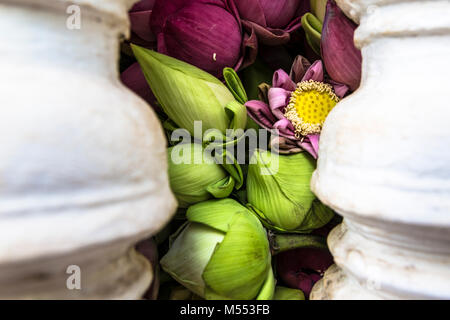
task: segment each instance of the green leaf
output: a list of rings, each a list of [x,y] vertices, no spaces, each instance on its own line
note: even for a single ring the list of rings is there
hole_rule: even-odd
[[[236,130],[241,129],[246,127],[247,121],[247,111],[244,105],[236,101],[231,101],[225,106],[225,110],[230,120],[230,123],[228,127],[229,129]]]
[[[276,281],[273,272],[272,268],[271,267],[268,272],[266,280],[263,285],[257,297],[256,296],[256,300],[271,300],[274,294]]]
[[[302,26],[305,32],[307,41],[310,46],[314,51],[314,52],[320,56],[320,44],[322,28],[322,22],[318,19],[311,13],[307,13],[303,15],[301,20]]]
[[[227,67],[228,68],[224,68],[223,73],[224,78],[228,88],[239,103],[244,104],[248,101],[248,98],[246,92],[242,83],[239,77],[235,71],[234,69]]]
[[[235,185],[235,180],[230,176],[229,176],[210,185],[206,188],[207,193],[208,192],[216,198],[225,198],[229,196],[233,190]]]

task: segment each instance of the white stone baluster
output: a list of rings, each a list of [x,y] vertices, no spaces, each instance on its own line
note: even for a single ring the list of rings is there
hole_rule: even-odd
[[[321,136],[318,166],[312,181],[312,188],[321,200],[344,216],[344,222],[333,230],[328,239],[336,263],[313,288],[312,299],[374,299],[378,298],[397,299],[450,299],[450,101],[448,97],[450,68],[450,0],[438,0],[404,1],[400,0],[340,0],[336,1],[349,17],[361,23],[355,34],[355,44],[362,49],[363,65],[361,86],[356,92],[338,104],[328,117]]]
[[[176,202],[169,188],[166,166],[165,137],[156,116],[146,103],[123,86],[118,79],[119,38],[127,35],[129,25],[127,11],[134,0],[0,0],[0,205],[0,299],[53,298],[63,299],[120,298],[131,299],[140,298],[152,279],[150,264],[132,248],[136,242],[157,232],[171,217],[175,209]],[[79,274],[81,289],[77,288]]]

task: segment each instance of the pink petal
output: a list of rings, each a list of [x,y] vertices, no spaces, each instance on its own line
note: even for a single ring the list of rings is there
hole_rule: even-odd
[[[309,67],[301,81],[305,81],[312,80],[320,82],[323,82],[324,78],[324,74],[322,62],[321,60],[317,60]]]
[[[268,95],[269,103],[270,107],[272,110],[277,109],[284,107],[288,104],[290,95],[291,95],[291,91],[288,91],[282,88],[279,88],[273,87],[269,89]]]
[[[269,106],[265,103],[261,101],[257,100],[252,100],[245,103],[247,110],[249,116],[258,124],[262,127],[268,129],[268,130],[272,129],[273,124],[276,122],[276,118],[273,116]]]
[[[273,124],[273,128],[279,131],[279,135],[284,136],[291,139],[295,139],[294,132],[294,128],[292,124],[288,119],[284,118],[285,119],[282,119]]]
[[[339,98],[343,98],[348,91],[349,93],[350,88],[347,85],[330,80],[331,81],[328,81],[333,87],[335,93]]]
[[[303,138],[303,141],[298,141],[298,145],[313,156],[314,160],[318,158],[318,143],[320,135],[310,135],[308,136]]]
[[[286,90],[293,91],[296,89],[296,85],[285,71],[281,69],[279,69],[273,74],[272,86],[276,88],[282,88]]]

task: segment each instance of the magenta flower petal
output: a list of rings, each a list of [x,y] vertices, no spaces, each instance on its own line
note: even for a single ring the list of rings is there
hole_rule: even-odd
[[[343,98],[347,93],[350,89],[347,85],[336,82],[332,80],[329,81],[329,82],[333,87],[334,91],[339,98]]]
[[[121,74],[120,78],[123,84],[142,98],[150,104],[154,109],[156,106],[156,99],[148,84],[142,71],[139,64],[136,62],[129,67]]]
[[[243,51],[243,36],[239,19],[234,14],[225,1],[215,0],[157,0],[153,9],[151,25],[153,32],[157,35],[158,43],[158,51],[196,66],[220,78],[222,77],[223,68],[228,67],[234,68],[243,63],[242,57]]]
[[[284,113],[284,107],[288,104],[291,93],[291,91],[288,91],[282,88],[275,88],[273,87],[269,89],[268,94],[269,106],[275,116],[279,119],[283,119],[284,117],[283,113]]]
[[[328,250],[312,248],[301,248],[279,253],[276,257],[277,272],[282,281],[289,287],[302,290],[305,294],[308,297],[313,286],[323,275],[323,274],[333,262],[333,258]]]
[[[284,136],[288,138],[295,139],[294,132],[294,128],[291,122],[287,119],[282,119],[273,124],[273,129],[274,129],[278,130],[279,134],[279,135]]]
[[[319,143],[320,135],[318,134],[314,135],[308,135],[305,139],[306,141],[306,138],[309,142],[313,151],[314,152],[310,152],[312,156],[316,159],[317,159],[318,155]]]
[[[260,42],[266,45],[283,45],[290,41],[290,33],[300,28],[301,24],[300,20],[302,15],[310,10],[309,1],[301,0],[279,0],[275,1],[271,0],[232,0],[238,11],[243,24],[247,31],[251,30],[256,33]]]
[[[305,81],[312,80],[320,82],[323,82],[324,78],[324,75],[322,61],[318,60],[317,60],[310,66],[303,77],[301,81]]]
[[[362,61],[361,52],[355,47],[353,39],[355,30],[357,26],[353,21],[346,17],[340,8],[336,5],[335,1],[331,0],[327,2],[325,18],[323,26],[321,41],[321,51],[326,70],[332,79],[340,83],[348,85],[352,91],[356,90],[359,86],[361,78],[361,65]]]
[[[259,0],[252,0],[240,1],[238,0],[234,2],[239,12],[241,18],[245,20],[251,21],[261,26],[266,27],[267,25],[263,9]]]
[[[133,12],[129,12],[129,16],[131,24],[131,31],[142,39],[146,41],[152,42],[156,41],[156,37],[151,30],[150,25],[150,20],[152,12],[150,9],[149,11]]]
[[[136,245],[136,250],[142,254],[150,263],[153,270],[153,280],[150,286],[147,291],[144,295],[145,298],[151,300],[156,300],[158,296],[160,281],[159,277],[158,256],[158,251],[156,242],[153,238],[149,238],[140,242]]]
[[[268,105],[261,101],[256,100],[252,100],[245,103],[246,109],[247,107],[248,114],[254,121],[262,127],[271,130],[273,125],[277,120],[273,115]]]
[[[156,48],[156,37],[152,31],[150,25],[151,18],[153,6],[154,6],[155,0],[141,0],[133,6],[129,12],[129,16],[131,25],[131,37],[130,42],[143,46],[147,48]]]
[[[135,12],[152,10],[154,6],[156,0],[142,0],[133,5],[129,12]]]
[[[297,10],[301,2],[305,2],[302,0],[280,0],[276,1],[272,0],[259,0],[260,4],[264,13],[266,23],[268,27],[275,28],[283,28],[287,26],[296,16]],[[245,1],[237,1],[240,2],[247,2]]]
[[[296,84],[284,70],[280,69],[276,71],[275,72],[273,76],[272,85],[272,86],[278,88],[282,88],[289,91],[294,91],[296,88]]]

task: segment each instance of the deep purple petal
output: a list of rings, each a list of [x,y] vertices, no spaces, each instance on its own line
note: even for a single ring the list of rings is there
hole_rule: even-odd
[[[238,0],[234,1],[234,2],[239,12],[240,17],[245,20],[251,21],[264,27],[267,26],[265,18],[264,13],[259,0],[244,0],[246,1]]]
[[[133,33],[134,33],[142,39],[146,41],[153,42],[157,39],[151,30],[150,25],[150,21],[152,12],[153,11],[149,10],[147,11],[133,12],[129,13],[129,16],[131,24],[131,29]]]
[[[158,38],[158,51],[196,66],[218,77],[222,77],[223,68],[228,67],[234,68],[243,64],[242,54],[246,51],[243,45],[243,36],[240,23],[234,13],[228,7],[226,2],[221,0],[188,0],[184,1],[178,0],[160,0],[155,3],[152,15],[151,27]]]
[[[152,10],[154,6],[156,0],[142,0],[133,5],[129,12],[131,13],[134,12],[145,11]]]
[[[121,74],[120,78],[123,84],[126,86],[149,103],[152,107],[156,107],[156,99],[151,90],[140,67],[140,65],[136,62],[129,67]]]
[[[353,39],[355,30],[357,25],[346,16],[333,0],[327,2],[326,11],[321,40],[321,51],[326,70],[332,79],[340,83],[348,85],[352,91],[356,90],[359,86],[361,77],[361,65],[362,61],[361,52],[355,47]]]
[[[333,258],[328,250],[312,248],[301,248],[279,253],[276,257],[276,264],[278,276],[288,287],[300,289],[308,296],[313,285],[318,281],[333,262]]]
[[[300,55],[298,55],[294,60],[294,61],[292,65],[290,73],[290,77],[293,81],[295,83],[301,82],[306,73],[306,72],[311,65],[309,61],[304,57]]]

